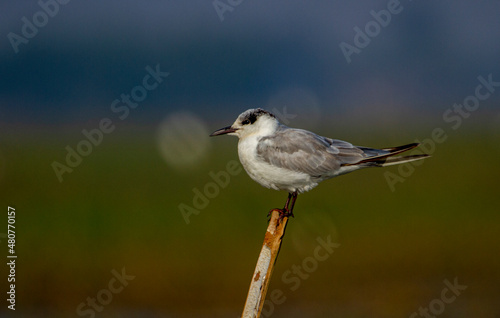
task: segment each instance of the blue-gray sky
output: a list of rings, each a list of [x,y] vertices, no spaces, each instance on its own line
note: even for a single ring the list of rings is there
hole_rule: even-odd
[[[222,13],[222,22],[213,1],[76,1],[60,4],[54,0],[5,2],[0,3],[0,73],[0,122],[20,122],[59,125],[96,119],[109,115],[111,102],[141,83],[147,66],[160,65],[161,70],[171,73],[159,87],[150,93],[135,111],[132,122],[150,122],[174,109],[197,111],[206,116],[223,114],[230,120],[241,111],[251,106],[265,107],[275,96],[296,90],[307,91],[327,113],[342,114],[359,113],[376,106],[383,117],[384,112],[431,111],[438,105],[437,113],[473,93],[479,75],[493,74],[493,78],[500,80],[500,1],[361,1],[351,2],[329,1],[277,1],[223,0],[214,3],[237,4]],[[374,35],[365,46],[347,60],[340,47],[341,42],[353,45],[357,27],[364,31],[367,27]],[[25,20],[42,25],[31,39],[23,36],[23,25],[27,33],[34,31],[25,26]],[[12,45],[14,34],[27,40]],[[490,104],[498,104],[500,93],[488,100]],[[377,23],[372,10],[384,21]],[[393,11],[389,18],[380,10]]]

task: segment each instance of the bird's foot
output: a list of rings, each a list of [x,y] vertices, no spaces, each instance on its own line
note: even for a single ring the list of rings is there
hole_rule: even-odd
[[[293,212],[287,209],[283,208],[284,209],[274,209],[270,211],[269,210],[268,217],[269,217],[271,216],[274,211],[277,211],[279,214],[277,225],[279,225],[285,217],[294,217],[294,216]],[[270,221],[270,217],[267,221],[269,222]]]

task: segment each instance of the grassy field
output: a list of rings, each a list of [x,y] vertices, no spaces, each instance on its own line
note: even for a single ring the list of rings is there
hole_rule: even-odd
[[[186,223],[179,209],[179,204],[193,205],[194,188],[201,190],[212,181],[209,172],[225,171],[227,162],[237,159],[235,138],[214,141],[204,160],[187,169],[175,169],[166,165],[157,151],[152,129],[125,129],[110,135],[59,184],[50,164],[55,160],[63,161],[65,146],[81,139],[80,135],[32,130],[20,135],[2,135],[0,153],[4,168],[0,175],[2,203],[16,207],[17,263],[16,274],[17,314],[56,317],[91,317],[76,310],[90,298],[104,299],[105,304],[94,312],[100,317],[237,317],[241,312],[265,231],[267,210],[284,205],[286,193],[268,190],[251,181],[244,171],[232,176],[230,182]],[[392,191],[384,176],[385,172],[399,173],[397,167],[364,170],[325,182],[313,191],[299,196],[295,209],[295,217],[289,223],[270,289],[280,296],[266,304],[266,317],[409,317],[421,307],[442,317],[498,317],[500,313],[500,261],[499,244],[500,222],[498,191],[500,138],[489,131],[464,129],[436,147],[432,158],[428,159]],[[371,136],[364,145],[385,146],[414,141],[410,136]],[[329,238],[340,245],[325,259],[319,260],[314,257],[319,240]],[[113,275],[112,270],[125,272],[130,278],[119,292],[108,292]],[[442,300],[446,282],[468,286],[457,293],[444,293],[448,302]],[[2,316],[10,313],[4,305],[0,310]],[[6,241],[2,239],[3,249],[6,253]]]

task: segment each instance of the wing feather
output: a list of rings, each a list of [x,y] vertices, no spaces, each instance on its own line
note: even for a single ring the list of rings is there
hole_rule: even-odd
[[[314,176],[318,176],[336,171],[344,164],[353,164],[366,158],[364,151],[347,142],[320,136],[305,130],[286,127],[282,126],[272,135],[261,138],[257,147],[257,155],[263,160],[275,166],[309,174]]]

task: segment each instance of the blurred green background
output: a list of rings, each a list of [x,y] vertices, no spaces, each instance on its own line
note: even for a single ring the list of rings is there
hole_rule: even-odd
[[[171,2],[107,1],[59,4],[59,10],[16,54],[7,36],[11,31],[22,35],[23,16],[30,18],[42,9],[37,2],[1,3],[4,40],[0,45],[0,195],[5,213],[9,205],[16,208],[16,312],[9,310],[6,300],[0,308],[1,317],[238,317],[241,313],[267,225],[267,211],[284,205],[287,194],[263,188],[241,171],[231,174],[227,187],[214,186],[213,176],[238,161],[236,137],[208,138],[209,133],[230,123],[247,108],[262,107],[276,113],[283,123],[362,146],[381,148],[421,141],[420,151],[433,155],[418,165],[367,169],[326,181],[309,193],[300,194],[288,227],[268,292],[281,296],[266,302],[263,317],[425,317],[423,310],[438,317],[500,317],[500,281],[498,169],[500,134],[500,86],[474,110],[452,121],[442,116],[476,92],[479,76],[500,82],[498,2],[465,3],[401,2],[404,9],[348,64],[338,44],[353,43],[355,29],[374,19],[369,11],[387,8],[387,1],[333,2],[242,2],[225,13],[222,22],[211,1]],[[147,66],[171,73],[123,118],[110,105],[142,84]],[[58,179],[53,162],[67,165],[68,148],[79,149],[87,154]],[[323,261],[313,259],[319,239],[329,239],[340,245]],[[0,248],[7,257],[7,215],[0,219]],[[114,130],[101,136],[95,130],[104,117],[111,120]],[[91,131],[98,142],[86,151],[83,130]],[[8,292],[8,265],[1,266],[2,291]],[[451,283],[467,287],[456,294],[448,290]],[[441,129],[446,137],[436,142],[435,129]],[[389,185],[388,173],[402,181]],[[196,196],[209,190],[206,202]],[[187,218],[181,211],[193,211]]]
[[[37,137],[21,139],[3,136],[3,158],[11,158],[5,165],[2,194],[6,203],[16,207],[18,265],[17,270],[18,311],[35,316],[75,317],[77,305],[107,287],[114,269],[136,277],[98,314],[107,317],[202,317],[207,316],[236,317],[241,310],[267,225],[266,216],[268,210],[283,205],[287,194],[261,188],[243,172],[231,177],[229,184],[197,215],[191,215],[187,225],[178,207],[181,202],[192,207],[193,187],[200,190],[213,181],[207,173],[225,171],[227,162],[237,160],[235,137],[213,140],[212,148],[200,164],[188,171],[176,171],[164,164],[154,144],[146,142],[155,131],[124,128],[120,133],[113,134],[60,184],[48,164],[62,152],[54,143],[50,134],[36,133]],[[313,191],[299,196],[294,217],[289,223],[270,289],[282,291],[287,300],[272,310],[274,317],[369,317],[381,315],[389,317],[407,316],[441,295],[445,279],[468,287],[455,301],[445,307],[444,317],[493,317],[498,313],[499,281],[498,233],[500,229],[496,182],[500,176],[497,168],[499,134],[486,134],[480,129],[465,129],[459,134],[449,135],[449,140],[436,146],[435,152],[391,193],[383,172],[399,173],[397,167],[364,170],[325,182]],[[326,260],[318,262],[317,268],[293,291],[295,284],[281,278],[284,273],[314,254],[318,237],[325,239],[329,236],[341,246]],[[412,141],[414,136],[425,137],[428,130],[406,131],[397,136],[365,132],[365,144],[384,146]],[[79,136],[67,135],[63,139],[73,140]]]

